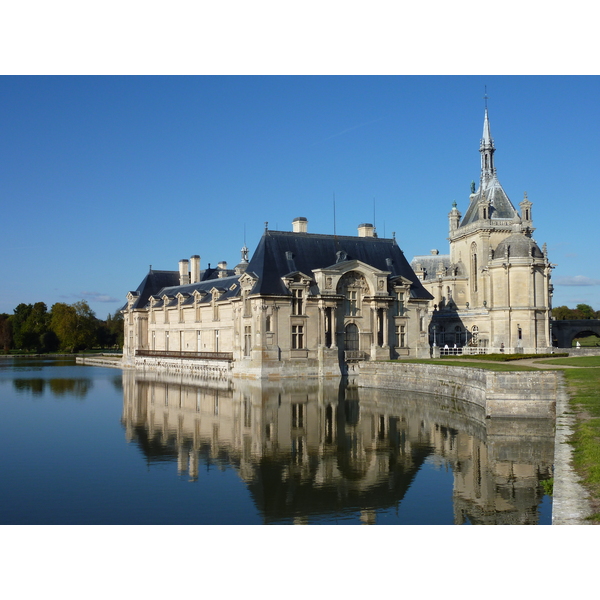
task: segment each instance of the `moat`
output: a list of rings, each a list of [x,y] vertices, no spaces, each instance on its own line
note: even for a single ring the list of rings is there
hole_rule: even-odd
[[[419,393],[357,388],[352,382],[332,380],[267,383],[217,379],[210,381],[74,364],[74,359],[1,359],[0,365],[0,422],[3,459],[0,469],[4,491],[0,519],[1,524],[532,524],[551,524],[552,499],[544,493],[544,481],[552,477],[554,454],[554,420],[487,418],[480,406]]]

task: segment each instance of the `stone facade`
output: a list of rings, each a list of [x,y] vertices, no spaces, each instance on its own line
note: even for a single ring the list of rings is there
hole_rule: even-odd
[[[178,271],[150,271],[137,290],[128,294],[124,309],[125,325],[124,364],[148,369],[181,368],[192,373],[194,361],[230,361],[232,375],[255,378],[338,376],[347,372],[348,365],[357,361],[410,357],[428,357],[430,353],[428,334],[430,294],[423,287],[394,239],[378,238],[371,224],[360,224],[357,236],[335,236],[308,233],[308,221],[304,218],[294,219],[292,232],[266,230],[250,262],[245,247],[242,251],[242,261],[231,271],[224,262],[218,268],[201,271],[199,257],[180,261]]]
[[[469,206],[463,218],[455,202],[449,214],[449,254],[441,256],[436,249],[426,256],[416,256],[411,264],[419,279],[434,298],[431,303],[430,343],[438,349],[453,351],[455,346],[466,351],[547,352],[552,345],[550,328],[552,289],[550,264],[545,243],[541,251],[532,236],[533,230],[532,205],[526,193],[519,205],[521,213],[516,210],[498,180],[494,160],[495,149],[486,108],[484,119],[483,137],[480,144],[481,172],[479,188],[472,184]]]

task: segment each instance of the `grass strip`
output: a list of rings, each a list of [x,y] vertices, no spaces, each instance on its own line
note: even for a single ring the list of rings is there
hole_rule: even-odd
[[[568,357],[569,353],[543,354],[515,354],[493,353],[491,354],[461,355],[444,355],[440,356],[440,360],[473,360],[505,362],[515,361],[534,358],[537,359],[555,357]]]
[[[572,366],[581,367],[600,367],[600,356],[584,356],[580,357],[559,358],[538,361],[543,364]]]
[[[590,493],[594,505],[600,506],[600,367],[564,370],[564,375],[569,387],[571,405],[576,410],[576,423],[573,435],[570,442],[573,446],[573,462],[575,468],[582,478],[582,482]],[[589,518],[589,522],[600,523],[600,513],[597,512]],[[574,360],[579,360],[599,357],[582,357]]]

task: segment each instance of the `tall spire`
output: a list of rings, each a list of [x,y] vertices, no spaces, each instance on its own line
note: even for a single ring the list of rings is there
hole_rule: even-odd
[[[491,131],[488,114],[487,101],[488,98],[487,91],[484,97],[485,101],[485,107],[483,131],[483,135],[480,142],[481,164],[481,178],[480,183],[481,189],[485,189],[496,174],[496,170],[494,164],[494,156],[495,148],[493,139],[491,135]]]

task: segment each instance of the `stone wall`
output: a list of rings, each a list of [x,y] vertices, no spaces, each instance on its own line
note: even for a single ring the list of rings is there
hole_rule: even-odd
[[[436,394],[473,403],[483,408],[486,417],[519,417],[554,418],[557,390],[560,383],[559,374],[554,371],[493,372],[482,369],[452,366],[385,362],[361,362],[357,383],[359,387],[389,389]]]
[[[158,372],[169,374],[179,374],[188,376],[193,378],[212,379],[230,378],[232,369],[232,362],[227,360],[201,359],[184,359],[164,357],[135,357],[133,363],[128,365],[124,364],[125,367],[129,366],[141,371]]]

